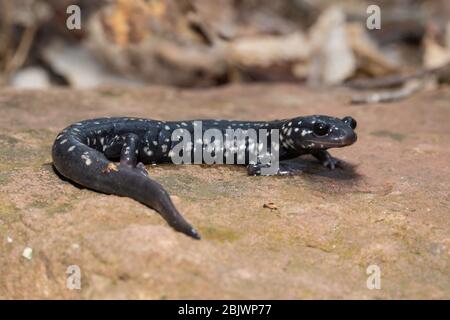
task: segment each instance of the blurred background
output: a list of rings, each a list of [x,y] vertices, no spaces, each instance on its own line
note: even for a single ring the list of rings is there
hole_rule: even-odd
[[[64,86],[76,88],[89,88],[107,84],[138,86],[149,84],[159,84],[183,87],[210,87],[239,82],[259,82],[286,81],[315,86],[347,84],[364,87],[402,85],[407,81],[389,76],[409,75],[413,78],[446,67],[450,60],[450,0],[349,1],[301,0],[113,0],[0,0],[0,85],[21,88],[49,88],[53,86]],[[381,8],[381,30],[370,30],[366,27],[368,6],[374,4]],[[75,3],[81,10],[81,29],[69,30],[67,26],[67,7]],[[448,71],[438,73],[434,83],[439,84],[448,81]],[[385,80],[379,83],[359,81],[381,78]]]

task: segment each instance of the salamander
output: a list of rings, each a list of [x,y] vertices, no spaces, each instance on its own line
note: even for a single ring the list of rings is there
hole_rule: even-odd
[[[296,158],[305,154],[310,154],[319,160],[326,168],[333,169],[339,166],[339,161],[331,156],[326,149],[344,147],[352,144],[358,139],[355,131],[356,121],[351,117],[338,118],[320,115],[314,115],[282,120],[264,121],[207,120],[165,121],[126,117],[111,117],[87,120],[75,123],[60,132],[54,142],[52,149],[53,166],[63,176],[80,185],[99,192],[132,198],[155,210],[176,230],[196,239],[200,239],[199,233],[186,221],[173,204],[168,193],[160,184],[149,177],[145,164],[165,163],[169,162],[182,163],[178,159],[182,156],[194,159],[198,152],[210,149],[212,145],[217,147],[209,154],[219,163],[247,165],[248,175],[262,175],[270,163],[260,161],[261,156],[252,157],[250,153],[261,148],[264,137],[266,144],[265,155],[277,154],[280,161]],[[226,138],[236,132],[244,133],[244,140],[240,145],[226,146]],[[279,175],[291,174],[289,170],[281,164],[273,173]],[[208,141],[204,138],[207,132],[213,132],[215,136]],[[245,135],[250,131],[256,135]],[[202,156],[199,162],[206,162]],[[200,132],[200,138],[194,136]],[[219,139],[220,133],[225,138]]]

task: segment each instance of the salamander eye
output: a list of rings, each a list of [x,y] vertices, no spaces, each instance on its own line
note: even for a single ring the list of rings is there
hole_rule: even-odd
[[[342,121],[350,126],[353,130],[357,127],[357,123],[356,120],[349,116],[342,118]]]
[[[320,122],[316,122],[313,127],[313,130],[314,134],[319,135],[317,136],[322,136],[326,135],[329,131],[329,127],[327,124]]]

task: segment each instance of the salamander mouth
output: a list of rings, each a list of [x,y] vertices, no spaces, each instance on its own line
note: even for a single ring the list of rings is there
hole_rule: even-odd
[[[310,140],[303,142],[307,145],[310,144],[314,144],[315,147],[320,148],[339,148],[351,145],[357,141],[357,137],[356,133],[351,133],[353,134],[349,135],[342,139],[335,142],[331,141],[315,140]]]

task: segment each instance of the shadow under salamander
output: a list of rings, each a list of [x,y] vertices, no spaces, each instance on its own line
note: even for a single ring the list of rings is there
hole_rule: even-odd
[[[280,162],[280,165],[292,171],[292,175],[299,175],[306,174],[314,176],[324,177],[337,180],[357,180],[361,178],[361,175],[356,172],[356,166],[340,160],[340,166],[333,170],[323,167],[316,159],[305,157],[289,160]],[[51,166],[55,174],[62,180],[71,184],[80,190],[85,189],[90,189],[67,178],[60,174],[53,164],[51,162]],[[238,169],[243,171],[246,175],[246,166],[238,166],[220,165],[234,170]],[[215,165],[210,165],[200,164],[199,168],[213,168]],[[149,170],[150,177],[151,179],[151,170]],[[278,176],[278,178],[283,178],[283,176]]]
[[[88,189],[88,188],[69,179],[64,176],[60,173],[59,172],[55,167],[53,163],[51,163],[51,165],[52,169],[57,176],[62,180],[71,184],[77,188],[81,190],[84,189]],[[96,192],[98,192],[97,190]]]
[[[311,157],[303,157],[290,160],[280,162],[280,164],[296,172],[296,174],[306,174],[324,177],[337,180],[357,180],[361,178],[361,175],[357,173],[356,168],[358,166],[340,160],[339,166],[332,170],[325,167],[321,164],[315,159]]]

